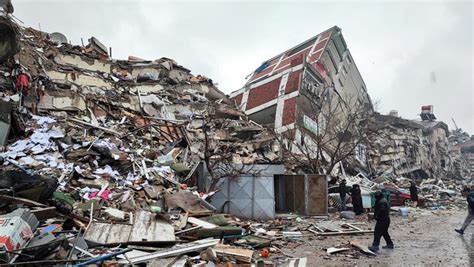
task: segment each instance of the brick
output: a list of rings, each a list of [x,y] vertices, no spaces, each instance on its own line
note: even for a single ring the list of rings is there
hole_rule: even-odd
[[[287,84],[285,88],[285,94],[288,94],[295,91],[299,90],[300,80],[302,70],[291,72],[288,78]]]
[[[239,94],[236,96],[232,98],[236,103],[238,105],[240,105],[242,101],[243,97],[243,93]]]
[[[285,100],[283,110],[283,114],[282,125],[285,126],[295,122],[296,118],[296,101],[297,97],[295,97]]]
[[[320,42],[319,41],[314,50],[315,51],[317,51],[325,47],[327,42],[327,40],[324,41]]]
[[[322,53],[322,51],[318,51],[320,52],[315,53],[310,56],[309,62],[313,62],[319,59]]]
[[[270,66],[260,72],[255,74],[256,75],[252,76],[251,81],[254,81],[262,77],[263,77],[271,72],[273,68],[273,66]]]
[[[275,99],[278,97],[278,91],[281,80],[281,77],[277,79],[250,90],[248,99],[246,109],[247,110],[254,108]]]

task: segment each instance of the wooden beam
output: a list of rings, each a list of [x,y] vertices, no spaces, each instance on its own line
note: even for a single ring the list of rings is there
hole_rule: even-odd
[[[9,203],[19,203],[24,204],[28,206],[36,207],[47,208],[48,206],[38,202],[24,198],[8,196],[6,195],[0,195],[0,200],[5,201]]]
[[[92,124],[88,123],[84,121],[72,118],[69,118],[68,120],[85,125],[91,127],[99,129],[112,134],[116,135],[121,136],[121,134],[114,130],[110,129],[100,126],[96,126]]]
[[[361,231],[346,231],[332,232],[318,233],[318,235],[322,236],[326,236],[343,235],[351,235],[362,234],[373,233],[373,230],[365,230]]]

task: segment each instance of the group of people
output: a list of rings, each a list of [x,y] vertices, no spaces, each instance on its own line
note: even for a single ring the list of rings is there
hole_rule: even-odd
[[[394,249],[394,244],[388,232],[390,225],[390,205],[387,199],[381,191],[376,191],[375,195],[374,216],[376,223],[374,230],[374,239],[372,245],[368,248],[375,253],[379,250],[380,241],[382,237],[386,240],[386,245],[381,248],[388,249]],[[363,209],[361,191],[359,185],[355,184],[351,187],[350,194],[347,189],[346,181],[342,180],[339,186],[339,192],[341,200],[341,209],[342,211],[346,210],[346,196],[348,192],[352,198],[353,210],[357,215],[363,214]],[[467,194],[468,210],[468,214],[461,228],[454,230],[463,236],[465,230],[474,219],[474,188],[471,187],[469,193]],[[413,206],[416,207],[418,200],[418,190],[415,182],[412,181],[409,188],[411,201]]]
[[[388,232],[390,224],[390,219],[389,215],[390,211],[390,207],[386,196],[385,198],[381,191],[376,191],[374,197],[375,195],[374,217],[376,221],[376,225],[374,231],[374,240],[372,246],[369,247],[370,250],[375,252],[379,250],[380,239],[383,237],[388,245],[382,247],[388,249],[393,249],[394,245]],[[339,186],[339,192],[341,200],[341,209],[342,211],[346,210],[346,197],[348,193],[350,194],[352,199],[353,210],[357,216],[364,212],[362,200],[361,190],[359,185],[357,184],[352,185],[352,187],[349,193],[347,188],[346,181],[342,180]]]
[[[360,187],[358,184],[354,184],[349,193],[346,184],[346,180],[342,180],[342,181],[339,186],[339,192],[341,200],[341,210],[344,211],[346,210],[346,198],[347,194],[350,194],[352,199],[353,211],[357,214],[355,215],[359,215],[363,213],[363,209],[362,198]]]

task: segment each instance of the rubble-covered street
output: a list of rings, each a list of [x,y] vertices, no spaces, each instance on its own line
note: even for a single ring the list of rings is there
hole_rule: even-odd
[[[316,238],[293,249],[284,249],[286,253],[298,256],[305,257],[316,266],[383,266],[400,265],[459,266],[474,266],[474,234],[470,233],[463,236],[455,235],[454,230],[464,219],[467,213],[463,210],[443,211],[435,211],[417,210],[407,218],[395,214],[392,218],[392,223],[391,234],[397,249],[391,250],[383,250],[375,257],[365,257],[353,252],[343,252],[329,256],[327,252],[327,248],[334,245],[343,246],[354,239],[369,245],[372,241],[372,236],[367,235],[363,236],[335,237]]]
[[[133,54],[121,59],[112,56],[113,49],[94,36],[95,29],[90,29],[90,37],[75,43],[60,32],[50,32],[27,25],[16,16],[11,1],[0,1],[0,82],[0,266],[82,266],[263,267],[432,265],[447,266],[474,266],[474,159],[474,137],[454,123],[454,129],[436,116],[434,105],[420,102],[418,118],[404,118],[395,110],[383,115],[374,103],[340,27],[333,26],[264,60],[250,72],[241,88],[221,88],[215,80],[167,57],[145,58]]]

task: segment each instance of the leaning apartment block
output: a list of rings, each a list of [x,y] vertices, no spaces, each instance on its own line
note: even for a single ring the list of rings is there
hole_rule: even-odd
[[[252,120],[261,124],[273,124],[276,132],[284,132],[295,128],[295,123],[308,122],[312,119],[304,114],[301,95],[308,94],[315,98],[320,98],[324,87],[331,87],[331,95],[344,99],[355,97],[372,109],[372,105],[364,82],[342,35],[340,27],[335,26],[265,61],[252,73],[244,87],[230,95]]]

